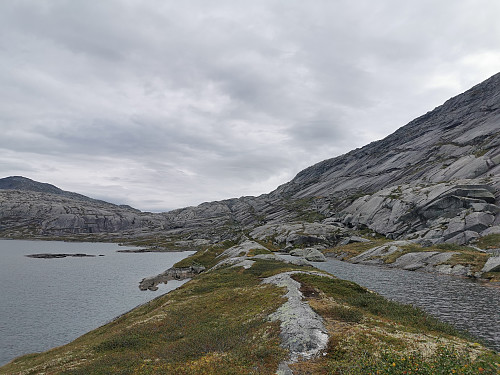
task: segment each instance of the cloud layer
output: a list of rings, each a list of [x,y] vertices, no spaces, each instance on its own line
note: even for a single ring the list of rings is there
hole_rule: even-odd
[[[212,1],[109,0],[96,2],[78,0],[0,1],[0,176],[22,175],[69,190],[118,203],[127,203],[144,210],[164,210],[225,198],[266,193],[285,182],[305,167],[383,137],[451,97],[496,73],[500,64],[500,25],[497,21],[500,7],[498,0],[418,1],[339,1],[258,0],[250,2]]]

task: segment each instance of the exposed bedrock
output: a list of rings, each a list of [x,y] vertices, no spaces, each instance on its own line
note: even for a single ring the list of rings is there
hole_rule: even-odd
[[[282,346],[289,350],[290,356],[288,363],[296,362],[300,357],[308,359],[316,355],[326,348],[328,340],[328,334],[322,318],[310,307],[307,301],[303,300],[303,296],[300,290],[301,284],[290,277],[298,271],[279,273],[263,280],[263,283],[267,283],[282,287],[286,287],[287,291],[285,298],[288,300],[274,313],[269,317],[273,321],[279,321],[281,329],[280,338],[281,336]],[[287,364],[285,363],[280,365],[280,374],[290,374]],[[326,277],[325,274],[315,273]]]
[[[158,284],[163,283],[167,284],[168,281],[175,280],[182,280],[190,278],[204,271],[206,267],[200,266],[189,266],[191,267],[179,268],[171,268],[160,274],[149,278],[145,278],[140,282],[139,287],[140,290],[149,290],[154,291],[158,289]]]
[[[384,189],[372,195],[367,195],[356,200],[341,213],[344,224],[352,226],[365,226],[390,238],[399,239],[416,239],[425,244],[449,243],[464,244],[484,234],[499,220],[500,207],[495,204],[496,200],[493,188],[487,185],[478,185],[476,181],[468,180],[459,184],[447,183],[429,185],[423,184],[401,185]]]

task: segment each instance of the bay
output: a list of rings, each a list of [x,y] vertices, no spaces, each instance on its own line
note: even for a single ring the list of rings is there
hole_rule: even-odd
[[[156,292],[139,290],[138,285],[142,278],[160,273],[195,252],[144,253],[118,253],[117,250],[135,249],[108,243],[75,243],[51,241],[0,240],[0,366],[16,357],[28,353],[44,351],[70,342],[83,334],[104,324],[116,317],[183,284],[186,281],[171,281],[167,285],[161,284]],[[96,257],[71,257],[52,259],[36,259],[25,256],[36,253],[85,253]]]

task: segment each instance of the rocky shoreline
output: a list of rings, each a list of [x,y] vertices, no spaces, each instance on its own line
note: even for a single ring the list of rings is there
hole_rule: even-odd
[[[154,291],[158,290],[158,285],[162,283],[167,284],[168,281],[175,280],[185,280],[193,277],[205,271],[205,267],[201,266],[189,266],[191,267],[179,268],[173,267],[160,274],[155,276],[142,279],[139,285],[139,289],[143,291],[147,290]]]

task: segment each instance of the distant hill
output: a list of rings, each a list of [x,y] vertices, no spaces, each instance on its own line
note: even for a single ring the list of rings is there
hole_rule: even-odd
[[[72,192],[65,191],[51,184],[38,182],[22,176],[13,176],[0,179],[0,234],[4,233],[8,237],[28,237],[48,235],[55,236],[69,236],[87,234],[113,233],[122,236],[132,236],[149,226],[162,227],[159,223],[160,219],[156,219],[154,214],[145,213],[126,205],[116,205]]]
[[[8,190],[6,189],[25,191],[45,193],[60,195],[66,197],[79,200],[86,201],[92,201],[99,202],[105,204],[111,204],[104,201],[92,199],[92,198],[73,192],[65,191],[55,186],[48,183],[44,183],[40,182],[21,176],[11,176],[4,178],[0,179],[0,189],[3,190]]]
[[[13,176],[0,179],[0,189],[7,189],[20,190],[41,192],[45,193],[58,194],[63,195],[64,191],[51,184],[38,182],[25,177],[19,176]]]

